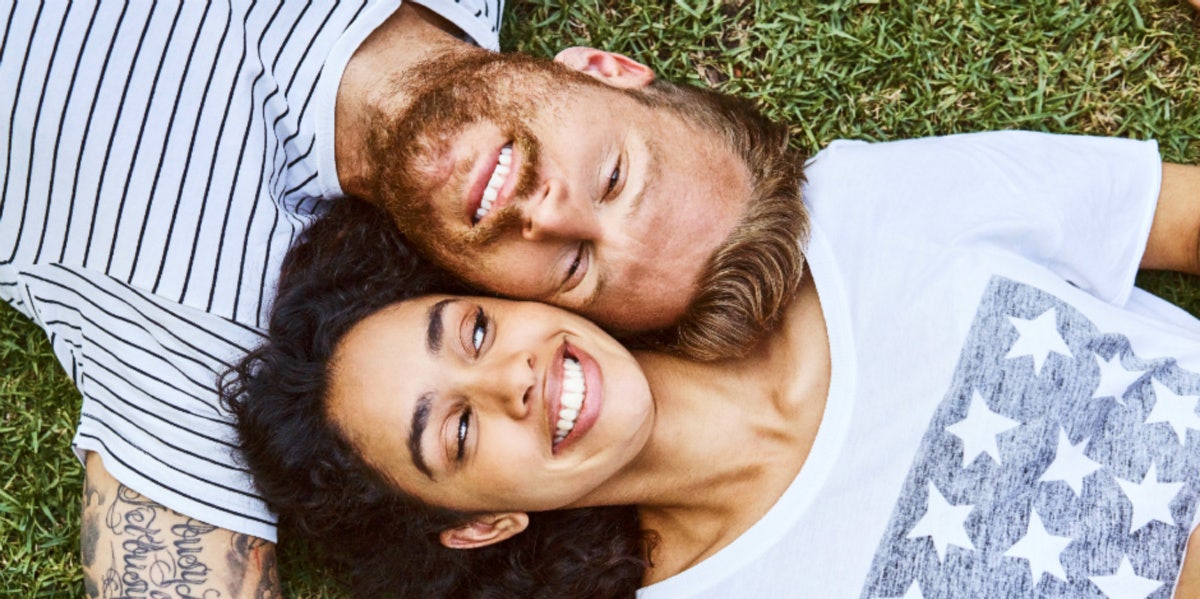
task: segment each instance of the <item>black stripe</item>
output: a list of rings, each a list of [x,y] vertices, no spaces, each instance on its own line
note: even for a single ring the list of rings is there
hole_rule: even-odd
[[[186,157],[183,162],[184,166],[174,197],[181,198],[186,192],[188,179],[194,175],[192,166],[196,145],[195,140],[201,123],[204,119],[209,104],[211,90],[221,59],[215,56],[203,90],[199,97],[199,105],[190,136]],[[222,114],[222,132],[236,85],[237,76],[240,72],[243,62],[239,62],[238,68],[231,72],[233,80],[229,82],[229,92],[224,103],[217,105],[213,108]],[[232,6],[224,22],[221,38],[216,45],[219,54],[224,51],[233,19]],[[211,187],[212,175],[220,146],[219,136],[214,140],[213,155],[208,171],[194,174],[208,179],[207,187]],[[142,230],[139,235],[138,247],[140,248],[149,220],[144,218]],[[143,265],[139,260],[134,269],[134,273]],[[209,198],[205,196],[199,199],[206,203]],[[163,248],[165,263],[167,248]],[[241,57],[244,62],[244,49]],[[214,277],[213,285],[217,284]]]
[[[132,262],[126,282],[132,283],[138,267],[142,264],[141,253],[150,213],[157,197],[157,191],[164,164],[171,147],[170,142],[174,131],[179,109],[180,99],[189,76],[200,36],[206,22],[211,3],[206,3],[198,24],[193,31],[193,36],[185,63],[179,75],[179,82],[171,101],[171,112],[159,151],[158,166],[155,171],[141,219],[138,237],[132,258]],[[155,77],[151,99],[147,104],[143,122],[144,124],[156,99],[159,77],[173,38],[175,27],[180,15],[177,11],[172,30],[163,46],[163,50]],[[168,260],[168,248],[164,248],[159,260],[165,264]],[[118,236],[114,235],[113,248],[110,258],[116,253],[117,241]],[[127,193],[133,170],[130,169],[126,184]],[[176,202],[182,201],[182,193],[176,193]],[[140,159],[150,152],[135,153]],[[191,140],[195,140],[194,125]],[[201,115],[196,114],[197,124]],[[138,142],[140,146],[141,140],[140,133]],[[187,171],[185,162],[183,172]],[[188,146],[195,147],[193,143]]]
[[[75,200],[79,195],[78,191],[82,162],[88,143],[93,138],[92,122],[96,112],[99,97],[104,84],[115,45],[128,9],[128,3],[122,3],[122,8],[113,31],[96,84],[85,125],[83,129],[84,133],[83,141],[77,155],[70,198],[70,206],[67,223],[64,229],[63,254],[65,255],[67,246],[72,237],[70,233],[72,223],[75,212]],[[82,263],[86,265],[88,252],[90,252],[90,238],[96,216],[95,204],[93,204],[92,218]],[[98,186],[94,191],[85,195],[98,203],[101,198]]]
[[[141,53],[152,14],[147,14],[145,21],[142,25],[142,29],[137,46],[133,54],[130,68],[123,83],[121,97],[117,107],[113,124],[109,134],[108,142],[95,191],[97,197],[103,197],[105,192],[104,183],[109,170],[108,166],[113,147],[113,142],[119,129],[122,118],[125,114],[124,106],[129,94],[129,86]],[[86,247],[82,262],[83,267],[88,265],[93,244],[97,215],[94,210],[87,238]],[[117,224],[119,227],[119,216],[123,211],[125,198],[122,194],[119,204]],[[119,37],[120,29],[113,33],[113,43]],[[127,166],[132,169],[132,164]]]
[[[129,347],[145,351],[150,351],[138,344],[133,343],[117,333],[113,328],[103,326],[101,322],[87,315],[77,306],[65,301],[34,296],[34,299],[41,305],[56,306],[75,311],[89,324]],[[159,344],[159,347],[165,351],[191,362],[211,372],[214,376],[218,376],[227,369],[229,365],[210,355],[212,361],[223,364],[222,368],[216,369],[192,355],[175,350]],[[95,307],[106,314],[110,319],[122,321],[135,330],[142,331],[153,336],[149,329],[129,319],[114,314],[83,298]],[[155,323],[161,330],[169,331],[170,329],[156,322]],[[203,383],[196,383],[203,387]]]
[[[62,16],[48,63],[46,68],[37,109],[33,121],[33,128],[31,134],[31,141],[38,140],[37,132],[42,123],[42,113],[47,95],[46,90],[54,73],[59,49],[62,43],[62,37],[66,23],[70,16],[74,3],[68,3],[67,10]],[[39,262],[46,239],[53,202],[47,201],[44,207],[43,222],[40,231],[38,246],[35,252],[34,262]],[[51,165],[47,183],[47,198],[53,198],[53,183],[57,161],[57,152],[62,130],[62,124],[60,120],[54,146],[51,152]],[[37,144],[31,142],[28,164],[25,190],[28,194],[32,184]],[[74,76],[72,76],[71,88],[74,84]],[[69,90],[65,98],[70,96]],[[88,34],[91,29],[89,23]],[[65,115],[65,110],[61,113]]]
[[[94,347],[125,368],[175,391],[179,394],[216,411],[216,407],[202,397],[132,364],[124,359],[93,337],[85,333],[83,337],[90,347]],[[206,414],[199,413],[175,403],[162,400],[157,393],[152,393],[144,388],[142,384],[130,379],[110,366],[96,359],[100,357],[88,352],[86,356],[90,358],[92,363],[110,373],[113,377],[123,381],[133,387],[143,390],[149,399],[188,415],[220,424],[228,424],[225,419]],[[207,383],[196,380],[167,360],[163,360],[165,366],[177,372],[190,383],[210,396],[216,395],[215,379]],[[125,343],[124,347],[131,353],[137,352],[149,354],[153,358],[160,358],[144,347]]]
[[[187,449],[171,442],[139,424],[128,417],[123,409],[115,409],[102,401],[94,395],[89,395],[89,399],[117,418],[126,422],[129,426],[142,432],[143,435],[153,438],[164,446],[169,447],[179,452],[227,470],[244,473],[249,473],[248,469],[227,462],[223,462]],[[195,436],[214,441],[230,449],[237,449],[237,444],[219,441],[207,436],[199,434],[192,430],[169,421],[164,421],[173,428],[189,433]],[[136,407],[135,404],[124,400],[106,387],[105,388],[114,398],[124,404]],[[107,428],[107,420],[96,418],[98,422],[103,422]],[[85,374],[85,379],[94,380],[91,375]],[[228,423],[224,423],[226,427],[232,428]],[[143,410],[138,410],[147,413]]]
[[[235,82],[241,78],[247,57],[246,44],[240,44],[242,49],[237,66],[232,72],[233,76],[228,93],[223,104],[221,123],[216,136],[212,155],[207,172],[208,176],[202,196],[204,200],[201,209],[212,199],[212,188],[213,178],[210,174],[216,171],[217,161],[224,138],[235,91],[239,89]],[[166,239],[174,239],[179,207],[178,202],[173,209],[167,232]],[[236,183],[240,167],[239,163],[234,169],[234,177],[229,188],[230,196],[227,201],[231,202],[236,195]],[[255,0],[247,9],[243,17],[242,30],[244,31],[257,3]],[[152,291],[156,291],[161,281],[165,261],[160,264]],[[180,294],[181,298],[186,296],[187,278],[183,281],[185,286]],[[218,284],[215,275],[211,283],[213,289]],[[253,104],[254,83],[251,87],[251,104]],[[273,20],[281,6],[277,6]],[[242,147],[244,152],[245,140],[243,139]],[[202,222],[203,214],[198,221]],[[234,312],[230,316],[237,316]]]
[[[33,26],[22,60],[22,64],[14,93],[14,102],[9,121],[10,137],[7,150],[4,171],[4,178],[0,188],[3,192],[0,196],[0,217],[2,217],[5,204],[3,199],[8,196],[10,174],[12,162],[13,134],[16,114],[22,97],[21,93],[29,60],[30,49],[33,45],[43,9],[43,4],[39,3]],[[7,264],[12,262],[15,258],[18,246],[16,241],[21,238],[29,202],[21,201],[21,215],[17,229],[18,233],[13,242],[12,252],[7,259],[0,260],[0,264]],[[8,34],[6,30],[6,40]]]
[[[210,436],[184,426],[180,423],[164,417],[141,406],[139,402],[132,402],[127,400],[120,394],[116,392],[103,381],[86,372],[83,379],[105,391],[111,397],[133,410],[144,414],[174,429],[178,430],[181,435],[190,435],[229,448],[236,448],[236,444],[225,440]],[[89,398],[104,406],[95,393],[89,391]],[[224,426],[229,427],[229,422],[221,422]],[[105,404],[106,409],[114,411]]]
[[[149,115],[155,104],[160,80],[168,49],[172,44],[182,10],[182,4],[179,4],[172,19],[171,26],[163,43],[162,51],[159,55],[158,64],[150,86],[149,96],[145,101],[145,107],[141,116],[132,154],[135,163],[142,158],[141,148]],[[112,274],[113,260],[117,253],[121,230],[125,225],[124,211],[127,200],[130,196],[130,187],[135,169],[135,164],[130,164],[127,169],[113,230],[109,252],[104,272]],[[155,169],[155,183],[162,167],[160,162]],[[139,55],[146,36],[144,31],[143,36],[139,43],[138,51]],[[124,94],[129,94],[128,82]],[[166,262],[165,257],[160,257],[161,262]],[[137,261],[136,255],[133,261]]]
[[[233,166],[233,177],[229,187],[229,202],[238,195],[238,183],[242,169],[243,158],[247,147],[249,134],[255,113],[251,109],[241,141],[238,160]],[[193,236],[191,252],[180,297],[186,297],[192,271],[194,266],[195,250],[200,231],[198,226]],[[261,56],[262,41],[270,27],[278,16],[283,4],[279,2],[258,39],[256,56]],[[250,86],[251,91],[250,106],[258,106],[253,97],[259,82],[266,74],[265,64],[259,71]],[[167,238],[175,239],[174,229],[178,208],[178,204],[172,216],[171,226]],[[162,278],[164,263],[160,267],[152,291],[157,292]],[[203,222],[208,201],[201,206],[201,213],[197,222]],[[251,190],[251,197],[257,198],[257,190]],[[205,198],[210,198],[206,188]],[[252,202],[256,207],[259,202]]]
[[[11,27],[16,13],[16,2],[7,2],[10,10],[6,18],[6,22],[4,30],[4,34],[0,39],[0,60],[4,56],[7,48],[7,43],[10,38]],[[4,200],[0,197],[0,201]]]
[[[218,505],[181,491],[156,480],[119,457],[108,445],[103,439],[86,433],[79,433],[78,436],[98,442],[109,455],[125,467],[132,471],[145,480],[154,484],[163,490],[178,496],[183,497],[221,512],[235,515],[275,527],[275,522],[250,514],[231,509],[226,506]],[[184,471],[178,471],[183,475],[206,484],[218,487],[227,488],[222,485],[217,484]],[[235,489],[229,489],[239,494],[257,499],[261,499],[258,495]],[[83,417],[94,419],[95,418],[84,412]],[[135,443],[129,444],[137,447]],[[164,463],[169,469],[170,465]]]
[[[185,338],[180,333],[165,325],[157,319],[150,318],[141,310],[136,307],[126,298],[118,296],[109,291],[91,284],[97,291],[125,305],[139,316],[146,323],[153,324],[171,337],[195,351],[197,355],[207,356],[211,362],[222,364],[222,370],[230,365]],[[148,328],[142,324],[110,311],[79,291],[54,280],[44,279],[34,275],[29,277],[59,288],[72,294],[114,320],[126,323],[137,329],[149,332]],[[169,318],[177,323],[188,323],[196,330],[206,333],[210,338],[218,340],[228,347],[247,353],[247,349],[239,344],[218,335],[214,332],[199,326],[193,322],[171,314]],[[79,311],[79,307],[62,300],[49,298],[35,297],[36,301],[49,305],[57,305]],[[177,352],[173,349],[164,347],[166,351],[172,352],[217,374],[221,373],[212,369],[210,364],[203,362],[192,356]],[[112,334],[111,330],[96,323],[98,328]],[[92,282],[82,279],[90,284]]]
[[[74,98],[74,93],[84,55],[94,27],[98,10],[91,14],[87,29],[80,45],[75,59],[71,82],[63,102],[58,131],[56,136],[48,197],[52,198],[54,189],[54,178],[58,169],[59,149],[65,123],[68,119],[69,109]],[[73,191],[68,196],[68,207],[58,261],[62,261],[65,257],[70,235],[71,223],[74,216],[76,195]],[[77,150],[79,154],[76,161],[75,184],[77,185],[78,168],[87,137],[85,128],[82,142]],[[35,261],[40,261],[40,249],[38,257]],[[95,85],[100,86],[100,80]]]
[[[266,154],[270,145],[271,133],[265,130],[266,104],[281,90],[276,81],[270,93],[263,98],[262,102],[252,103],[253,108],[261,111],[264,124],[263,139],[263,155],[259,157],[258,180],[252,189],[257,194],[263,189],[263,173],[266,168]],[[246,245],[244,244],[238,278],[234,288],[233,314],[238,312],[241,303],[242,283],[242,274],[246,269]],[[258,113],[252,112],[247,115],[245,132],[242,136],[242,147],[238,157],[239,167],[246,156],[246,142]],[[265,202],[254,202],[250,209],[250,217],[246,218],[246,232],[247,238],[254,226],[254,218],[258,213],[258,208]],[[221,235],[217,246],[219,252],[224,250],[224,241],[229,223],[229,206],[226,206],[226,213],[221,224]],[[263,265],[270,264],[270,240],[275,239],[275,227],[272,225],[270,234],[266,236],[266,254],[263,258]],[[308,5],[288,30],[287,38],[292,37],[296,24],[308,9]],[[279,51],[271,61],[271,67],[273,71],[283,52],[282,43]],[[258,54],[263,55],[263,37],[258,37]],[[268,206],[277,215],[278,209],[273,202]],[[258,295],[261,302],[264,288],[260,286]],[[265,69],[253,82],[257,84],[263,76]],[[210,288],[209,297],[209,304],[211,307],[213,293]],[[256,312],[253,323],[259,323],[259,316]],[[191,280],[191,269],[188,269],[188,280]],[[265,36],[266,29],[271,29],[269,24],[263,31]],[[271,19],[273,23],[276,15],[272,14]],[[232,187],[236,188],[236,180]],[[279,139],[275,139],[276,145]]]

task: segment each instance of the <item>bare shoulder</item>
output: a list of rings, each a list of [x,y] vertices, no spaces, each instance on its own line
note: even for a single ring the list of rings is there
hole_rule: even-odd
[[[1189,539],[1180,575],[1176,585],[1174,596],[1181,599],[1186,598],[1192,598],[1200,596],[1200,535],[1194,530]]]
[[[88,455],[83,500],[81,551],[86,589],[89,597],[201,597],[206,599],[231,598],[272,598],[281,596],[275,561],[275,545],[259,538],[216,527],[171,510],[145,497],[119,482],[108,473],[97,453]]]

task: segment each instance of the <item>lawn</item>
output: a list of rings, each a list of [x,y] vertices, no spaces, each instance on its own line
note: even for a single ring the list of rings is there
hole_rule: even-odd
[[[1159,139],[1164,159],[1200,165],[1200,21],[1182,0],[994,0],[783,2],[753,1],[510,1],[506,14],[505,48],[546,56],[567,45],[590,45],[623,53],[654,66],[664,77],[691,81],[755,98],[771,115],[790,122],[796,145],[812,153],[837,137],[877,140],[1007,128]],[[80,399],[54,359],[40,331],[6,306],[0,308],[0,491],[0,594],[26,597],[83,595],[77,556],[81,469],[68,450]],[[288,548],[282,566],[289,596],[340,596],[303,555],[305,548]],[[1142,273],[1138,283],[1200,317],[1200,278],[1170,273]]]

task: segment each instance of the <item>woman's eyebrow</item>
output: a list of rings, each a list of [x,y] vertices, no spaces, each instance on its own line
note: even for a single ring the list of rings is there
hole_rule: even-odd
[[[435,303],[428,311],[427,315],[428,319],[426,339],[427,348],[430,353],[437,354],[440,352],[443,334],[443,329],[442,314],[445,307],[456,300],[453,298],[448,298]]]
[[[419,398],[415,406],[411,421],[410,432],[407,443],[414,466],[431,480],[435,479],[424,458],[421,446],[421,440],[427,425],[433,399],[433,393],[426,393]]]

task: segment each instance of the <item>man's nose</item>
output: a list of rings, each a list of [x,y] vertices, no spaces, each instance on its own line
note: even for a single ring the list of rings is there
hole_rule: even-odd
[[[589,199],[571,191],[562,180],[552,178],[546,181],[523,205],[522,234],[525,239],[532,241],[540,241],[549,239],[594,240],[598,233],[598,223],[594,205]]]
[[[469,383],[468,396],[478,398],[515,419],[522,419],[529,414],[533,398],[537,392],[536,385],[535,360],[532,354],[525,352],[518,352],[507,356],[494,358],[486,367],[472,369]]]

